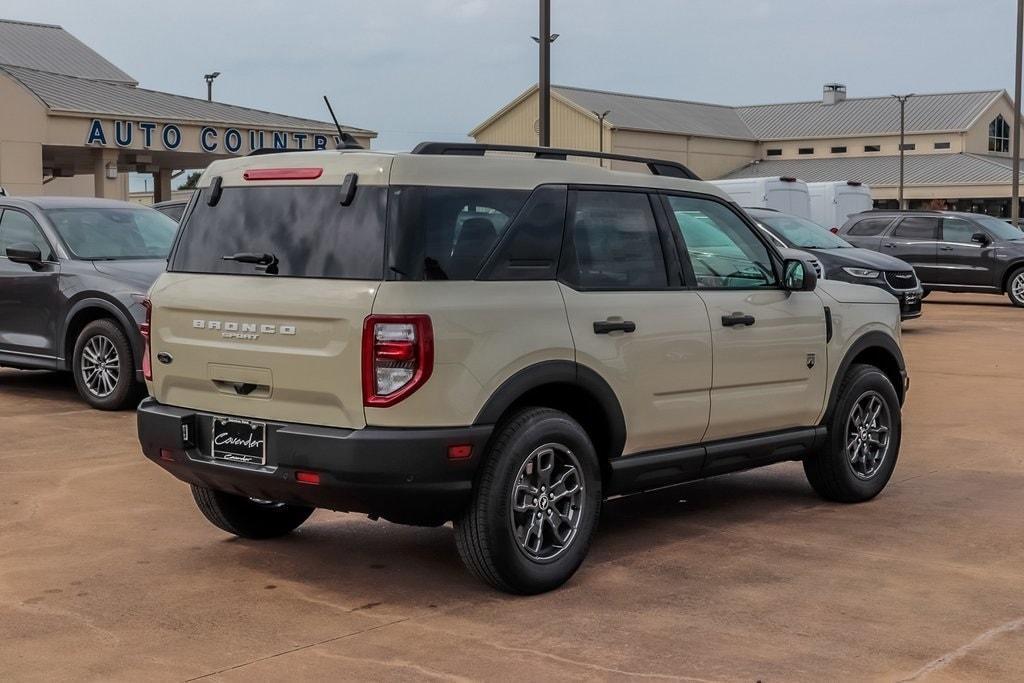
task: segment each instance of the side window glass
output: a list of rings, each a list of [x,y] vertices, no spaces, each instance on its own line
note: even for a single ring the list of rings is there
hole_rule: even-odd
[[[7,247],[17,244],[31,243],[37,246],[44,260],[51,260],[53,256],[49,245],[33,219],[20,211],[5,209],[0,217],[0,256],[5,256]]]
[[[942,225],[942,240],[948,242],[954,242],[968,244],[972,243],[971,237],[976,233],[982,231],[969,222],[965,220],[957,218],[944,218]]]
[[[936,240],[938,232],[939,218],[910,216],[901,221],[894,232],[893,237],[915,240]]]
[[[891,218],[870,218],[859,221],[849,229],[847,234],[854,236],[873,236],[880,235],[891,222]]]
[[[667,200],[686,248],[688,258],[696,278],[698,289],[749,289],[775,287],[777,283],[768,248],[738,216],[725,206],[715,201],[689,197],[668,196]]]
[[[490,265],[482,278],[489,280],[553,280],[556,276],[563,235],[566,207],[566,188],[562,186],[545,186],[537,189],[509,228],[507,235],[490,261]]]
[[[570,284],[585,289],[624,290],[643,290],[665,288],[668,284],[663,253],[656,223],[648,196],[642,193],[588,190],[576,192],[575,209],[568,222],[571,247],[564,256],[561,271],[562,278]]]

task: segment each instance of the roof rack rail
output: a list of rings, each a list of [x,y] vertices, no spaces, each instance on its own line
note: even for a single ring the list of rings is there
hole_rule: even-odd
[[[412,154],[427,155],[443,155],[484,156],[487,151],[532,153],[536,159],[565,160],[569,157],[593,158],[636,163],[646,165],[652,175],[698,180],[702,180],[687,167],[679,162],[635,156],[582,150],[514,145],[444,142],[422,142],[412,150]]]
[[[922,213],[941,214],[950,213],[950,210],[922,209],[891,209],[873,208],[860,213]]]

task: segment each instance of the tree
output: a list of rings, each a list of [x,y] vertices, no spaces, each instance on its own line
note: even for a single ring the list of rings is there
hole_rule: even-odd
[[[185,190],[195,189],[199,180],[201,176],[201,172],[195,171],[188,175],[185,181],[177,188]]]

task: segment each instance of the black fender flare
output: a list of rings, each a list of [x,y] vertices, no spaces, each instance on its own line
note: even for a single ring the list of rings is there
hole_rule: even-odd
[[[882,332],[876,330],[868,332],[860,337],[850,346],[839,365],[833,381],[826,410],[824,420],[828,420],[839,398],[839,392],[844,378],[855,358],[868,349],[877,348],[892,357],[898,368],[902,381],[894,382],[896,391],[902,405],[905,397],[906,381],[907,374],[905,361],[900,347],[892,337]]]
[[[63,358],[67,368],[71,367],[73,359],[69,356],[73,355],[73,341],[71,348],[67,349],[67,333],[71,323],[78,313],[86,309],[93,308],[102,309],[110,314],[122,326],[131,345],[137,371],[141,366],[143,348],[141,336],[138,332],[138,324],[132,320],[130,315],[115,303],[103,298],[93,297],[86,297],[75,302],[67,311],[59,338],[59,356]]]
[[[600,407],[609,435],[608,452],[614,457],[621,455],[626,439],[626,429],[624,415],[615,392],[599,374],[590,368],[569,360],[553,360],[538,363],[519,371],[503,382],[482,407],[474,421],[474,425],[494,425],[508,408],[529,391],[548,384],[564,384],[578,387],[593,397]]]

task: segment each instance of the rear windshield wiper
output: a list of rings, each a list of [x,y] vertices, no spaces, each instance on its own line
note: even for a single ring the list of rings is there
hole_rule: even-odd
[[[265,266],[267,274],[277,274],[278,259],[273,253],[260,253],[242,252],[231,255],[223,255],[221,260]]]

